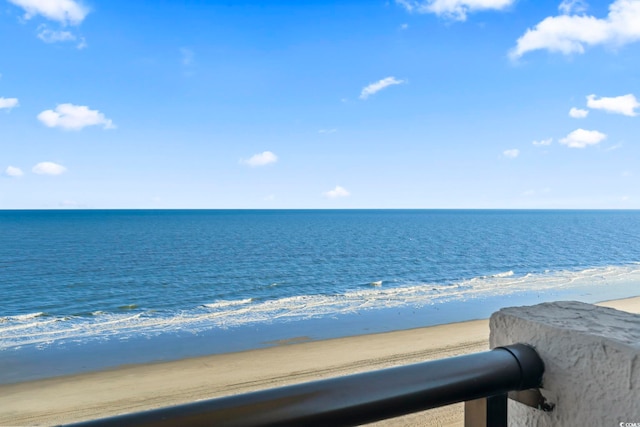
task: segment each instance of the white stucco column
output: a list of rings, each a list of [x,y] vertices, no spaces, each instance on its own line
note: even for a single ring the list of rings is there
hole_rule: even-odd
[[[608,308],[577,302],[556,302],[523,307],[504,308],[492,315],[490,322],[491,333],[490,342],[492,348],[515,343],[529,344],[534,347],[545,363],[542,392],[556,406],[552,412],[543,412],[513,401],[509,401],[509,426],[544,426],[578,427],[605,426],[640,427],[640,316]]]

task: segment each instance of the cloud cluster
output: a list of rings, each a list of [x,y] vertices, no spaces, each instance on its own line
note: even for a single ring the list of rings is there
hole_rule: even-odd
[[[640,103],[633,94],[629,94],[615,97],[602,97],[598,98],[593,94],[587,96],[587,108],[598,110],[603,110],[609,113],[626,115],[632,117],[636,116],[638,113],[636,109],[640,108]],[[579,119],[588,117],[589,110],[572,107],[569,112],[570,117]]]
[[[115,128],[111,120],[106,118],[105,115],[97,110],[91,110],[86,106],[80,106],[67,103],[58,105],[54,110],[46,110],[40,113],[37,117],[42,123],[49,127],[58,127],[67,130],[80,130],[85,127],[102,125],[104,129],[111,129]]]
[[[23,9],[25,13],[23,18],[28,20],[36,16],[41,16],[47,20],[56,22],[61,28],[80,25],[89,12],[90,9],[77,0],[7,0],[11,3]],[[38,28],[37,37],[46,43],[77,42],[76,46],[79,50],[88,47],[84,37],[78,36],[66,29],[58,29],[52,30],[45,24],[41,24]]]
[[[59,164],[51,162],[40,162],[34,166],[31,170],[34,173],[40,175],[49,175],[53,176],[60,175],[66,172],[67,168]],[[21,177],[25,174],[21,168],[9,165],[4,171],[4,175],[8,177],[12,177],[14,178]]]
[[[585,130],[580,128],[580,129],[575,130],[569,134],[564,138],[560,139],[560,143],[569,147],[570,148],[584,148],[591,145],[595,145],[606,139],[607,135],[601,132],[594,130]]]
[[[380,91],[381,90],[393,85],[397,85],[405,83],[405,81],[397,79],[392,76],[380,80],[374,83],[372,83],[362,89],[360,96],[360,99],[366,99],[370,96]]]
[[[615,97],[602,97],[596,100],[596,95],[591,95],[587,96],[587,106],[590,108],[603,110],[610,113],[620,114],[633,117],[637,115],[636,109],[640,107],[640,104],[633,94],[629,94]]]
[[[70,32],[66,31],[57,31],[49,29],[45,27],[41,27],[40,31],[37,36],[46,43],[53,43],[69,41],[75,41],[77,37]]]
[[[49,29],[46,25],[40,25],[37,37],[46,43],[75,42],[79,42],[76,46],[79,50],[87,47],[86,40],[82,37],[78,38],[76,35],[69,31],[57,30],[53,30]]]
[[[515,47],[510,53],[511,59],[516,59],[531,51],[540,50],[547,50],[551,52],[559,52],[563,54],[584,53],[585,46],[606,45],[620,46],[640,40],[640,1],[634,0],[616,0],[609,7],[609,13],[607,17],[602,19],[585,15],[563,15],[545,18],[532,29],[528,29],[525,34],[518,39]],[[570,1],[564,1],[566,11],[570,13],[581,11],[575,7],[580,2]]]
[[[7,109],[9,110],[17,106],[18,106],[19,102],[17,98],[6,98],[0,97],[0,110],[3,109]]]
[[[79,130],[86,126],[99,125],[103,125],[105,129],[114,128],[113,124],[111,120],[105,118],[103,114],[96,110],[91,110],[85,106],[76,106],[72,104],[59,104],[55,110],[48,110],[44,111],[38,115],[38,119],[47,126],[52,127],[59,127],[65,129]],[[64,173],[68,170],[65,166],[52,162],[41,162],[32,167],[31,172],[35,174],[42,175],[56,176]],[[16,178],[23,176],[24,172],[21,168],[10,165],[4,171],[4,176]],[[9,109],[18,105],[18,100],[15,98],[0,98],[0,109],[5,108]]]
[[[263,166],[273,163],[277,162],[278,158],[273,152],[269,151],[265,151],[254,155],[248,159],[239,161],[240,163],[245,164],[252,167]]]
[[[350,192],[346,189],[338,185],[335,188],[329,191],[323,193],[324,197],[331,199],[342,198],[350,196]]]
[[[623,115],[633,117],[638,115],[637,109],[640,108],[640,103],[633,94],[629,94],[615,97],[601,97],[591,94],[586,97],[587,101],[587,107],[596,110],[602,110],[610,113]],[[563,138],[558,141],[570,148],[584,148],[588,146],[596,145],[608,138],[606,134],[596,130],[587,130],[580,128],[573,131]],[[590,111],[573,107],[569,112],[570,117],[579,119],[586,118]],[[533,145],[542,146],[550,145],[553,139],[549,138],[541,141],[533,141]],[[619,144],[607,149],[608,151],[620,148]]]
[[[441,16],[460,21],[466,20],[468,13],[486,10],[502,10],[512,5],[516,0],[421,0],[396,0],[396,2],[410,12],[423,13],[432,13]]]
[[[40,15],[47,19],[58,22],[63,25],[78,25],[83,21],[89,12],[88,8],[77,1],[71,0],[7,0],[11,3],[22,8],[25,12],[25,19],[30,19],[35,16]]]

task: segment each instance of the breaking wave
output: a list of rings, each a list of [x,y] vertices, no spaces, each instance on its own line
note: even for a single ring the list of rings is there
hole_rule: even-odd
[[[206,302],[189,310],[169,312],[145,311],[133,305],[121,306],[118,312],[93,311],[89,316],[52,316],[42,312],[0,317],[0,350],[15,349],[27,346],[42,348],[57,342],[85,342],[115,338],[124,339],[135,336],[155,336],[169,332],[188,332],[197,333],[216,328],[227,328],[257,323],[298,320],[348,314],[371,310],[410,306],[418,307],[479,298],[500,296],[528,292],[538,292],[567,289],[580,286],[612,286],[618,283],[640,282],[640,263],[627,265],[591,268],[578,271],[549,271],[519,275],[511,271],[468,279],[447,284],[417,283],[396,287],[371,286],[339,294],[313,295],[301,295],[269,300],[252,298]]]

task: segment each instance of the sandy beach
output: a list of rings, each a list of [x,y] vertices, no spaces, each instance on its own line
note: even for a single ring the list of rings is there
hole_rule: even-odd
[[[318,341],[308,341],[308,337],[293,337],[287,340],[271,343],[271,347],[237,353],[214,355],[161,363],[125,366],[103,371],[0,386],[0,425],[51,425],[67,423],[166,406],[302,382],[487,350],[489,331],[487,319],[415,329]],[[375,424],[395,426],[460,426],[463,420],[462,403]],[[640,314],[640,297],[599,303],[604,306]]]

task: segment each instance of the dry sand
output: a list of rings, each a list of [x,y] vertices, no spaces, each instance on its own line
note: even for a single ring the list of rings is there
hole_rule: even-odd
[[[208,356],[169,362],[127,366],[105,371],[0,386],[0,425],[55,425],[189,402],[196,400],[234,394],[416,362],[487,350],[489,333],[488,320],[478,320],[409,330],[320,341],[304,342],[306,337],[293,337],[285,342],[273,343],[274,347],[243,352]],[[462,404],[457,404],[374,424],[388,426],[460,426],[463,422]],[[640,314],[640,297],[599,304]]]

